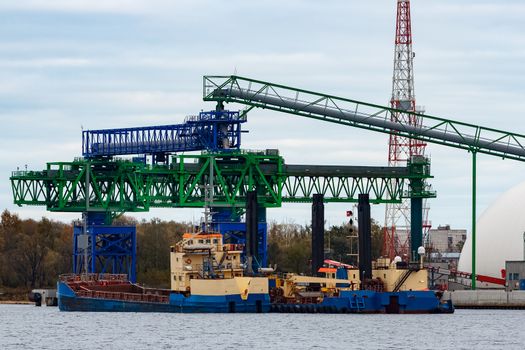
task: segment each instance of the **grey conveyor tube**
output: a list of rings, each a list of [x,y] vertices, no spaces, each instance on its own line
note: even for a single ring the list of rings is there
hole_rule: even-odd
[[[289,108],[314,114],[348,121],[356,123],[369,125],[385,129],[413,134],[410,137],[422,139],[428,141],[426,137],[440,140],[457,144],[469,146],[475,149],[484,149],[496,151],[512,155],[525,157],[525,149],[505,144],[499,144],[490,140],[476,139],[470,135],[460,135],[448,133],[444,130],[434,129],[429,129],[424,126],[419,127],[411,125],[398,123],[361,113],[327,107],[316,106],[306,102],[293,100],[281,97],[277,97],[269,95],[261,94],[243,89],[230,88],[215,91],[216,96],[233,97],[261,103],[272,106]]]

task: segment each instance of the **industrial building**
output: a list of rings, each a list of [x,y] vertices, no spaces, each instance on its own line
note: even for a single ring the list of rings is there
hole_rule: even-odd
[[[525,290],[525,259],[520,261],[506,261],[505,267],[507,284],[506,282],[506,288],[508,291],[519,290]]]
[[[439,227],[436,229],[430,229],[428,233],[428,245],[432,252],[444,254],[445,253],[458,253],[460,252],[467,237],[467,233],[466,229],[451,229],[450,225],[437,226]]]

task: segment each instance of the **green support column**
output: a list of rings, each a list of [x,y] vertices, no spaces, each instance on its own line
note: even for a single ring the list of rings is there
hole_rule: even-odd
[[[412,175],[418,175],[420,176],[410,179],[410,190],[409,194],[410,200],[410,218],[411,222],[410,233],[410,261],[414,262],[418,262],[420,259],[418,252],[418,248],[424,245],[423,240],[423,198],[432,198],[436,196],[435,192],[429,190],[426,183],[425,178],[430,178],[430,163],[429,159],[419,155],[414,155],[409,159],[408,166]]]
[[[472,269],[471,282],[471,289],[474,290],[476,289],[476,155],[477,155],[476,151],[472,151],[472,264],[471,271]]]

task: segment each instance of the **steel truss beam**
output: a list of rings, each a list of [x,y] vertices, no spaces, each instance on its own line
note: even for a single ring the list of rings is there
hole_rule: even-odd
[[[400,136],[462,149],[521,161],[525,161],[525,135],[493,129],[417,113],[400,110],[286,86],[237,76],[204,76],[203,87],[203,97],[205,101],[237,102],[252,107],[258,107],[365,129],[388,134],[395,133]],[[393,114],[404,113],[421,119],[421,125],[412,125],[391,119]]]
[[[374,167],[287,165],[274,149],[260,152],[243,152],[190,155],[181,155],[174,157],[171,165],[148,165],[120,160],[89,160],[79,159],[72,162],[49,163],[45,171],[17,171],[10,177],[15,205],[45,205],[49,211],[70,212],[92,212],[96,211],[117,213],[147,211],[152,207],[203,207],[205,203],[205,185],[213,184],[213,201],[208,204],[214,207],[245,207],[246,195],[249,190],[256,190],[258,194],[258,204],[263,207],[280,207],[283,202],[298,203],[312,202],[312,195],[316,193],[323,194],[325,202],[356,202],[359,193],[370,193],[371,203],[398,203],[404,197],[434,197],[435,193],[428,191],[424,181],[431,177],[427,159],[416,159],[406,167]],[[407,188],[407,179],[411,185]]]

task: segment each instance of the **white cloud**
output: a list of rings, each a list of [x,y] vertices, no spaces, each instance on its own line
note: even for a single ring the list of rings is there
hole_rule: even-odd
[[[470,16],[478,15],[476,16],[516,16],[516,17],[525,15],[525,5],[519,1],[500,1],[487,3],[486,1],[470,1],[467,3],[457,3],[459,2],[447,3],[442,1],[432,2],[428,2],[426,10],[434,16],[441,15],[454,15],[457,17],[467,14]]]
[[[0,68],[36,68],[40,69],[45,68],[50,68],[81,67],[92,66],[96,63],[91,60],[83,58],[76,58],[60,57],[58,58],[27,59],[12,60],[8,60],[4,59],[0,60]]]
[[[101,1],[79,0],[22,0],[20,1],[5,1],[0,4],[0,9],[4,10],[19,11],[27,11],[32,12],[45,11],[95,13],[127,13],[136,14],[144,12],[154,3],[158,4],[165,3],[169,1],[154,1],[136,0],[132,1],[124,0],[109,0]]]

